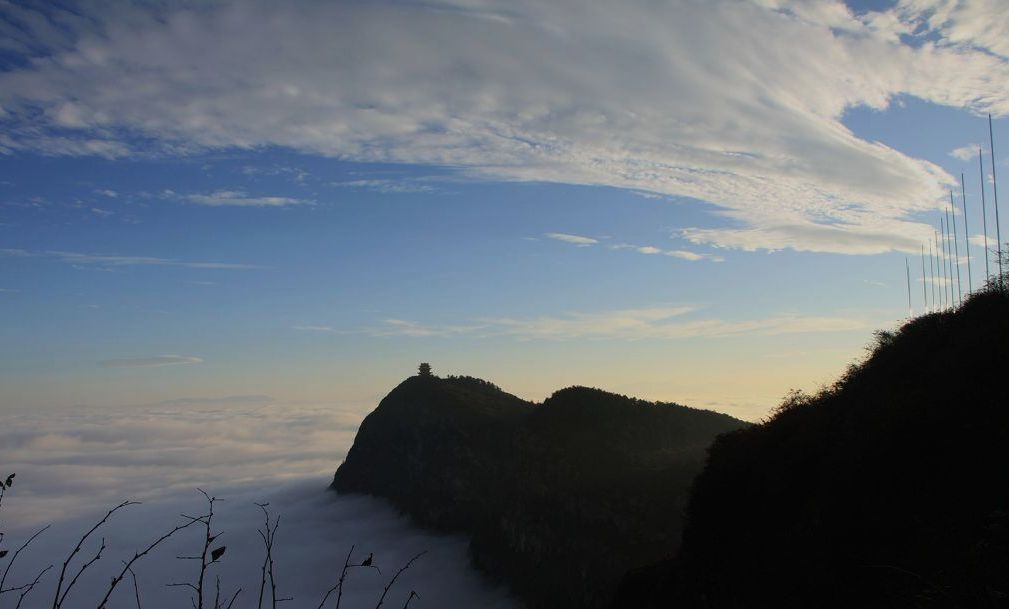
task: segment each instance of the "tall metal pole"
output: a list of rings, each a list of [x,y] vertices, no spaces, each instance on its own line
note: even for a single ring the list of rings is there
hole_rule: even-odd
[[[952,282],[953,278],[953,262],[950,249],[949,238],[949,230],[950,224],[947,211],[947,216],[943,226],[944,234],[944,239],[943,244],[945,249],[944,254],[948,269],[949,295],[949,307],[952,308],[956,306],[956,298],[954,286]]]
[[[962,287],[960,271],[960,262],[958,250],[958,243],[955,219],[955,211],[953,199],[953,193],[951,189],[950,194],[950,207],[947,217],[952,216],[952,238],[954,246],[954,251],[957,282],[957,303],[962,303],[963,296],[962,293]],[[950,226],[950,221],[947,219],[947,230]]]
[[[933,249],[933,245],[930,241],[930,249],[929,260],[931,280],[932,305],[933,311],[938,310],[935,267],[935,258]]]
[[[940,309],[945,308],[945,302],[946,290],[944,278],[945,270],[945,262],[940,257],[940,251],[941,251],[938,231],[935,232],[936,250],[936,260],[939,273],[938,278],[942,279],[939,291],[940,299]]]
[[[905,265],[907,286],[908,308],[909,318],[913,316],[913,312],[911,300],[910,280],[909,263],[907,257],[905,257]]]
[[[965,187],[965,181],[964,174],[961,172],[962,201],[963,205],[963,220],[965,232],[965,244],[968,272],[968,295],[973,292],[972,285],[971,257],[970,252],[969,235],[967,213],[967,209]]]
[[[921,254],[922,276],[923,300],[923,312],[928,312],[929,310],[928,294],[926,277],[925,264],[924,247],[921,243]]]
[[[992,161],[993,187],[996,227],[999,274],[998,283],[1001,288],[1003,283],[1002,258],[999,215],[997,192],[996,164],[993,137],[992,120],[990,112],[989,115],[990,148]]]
[[[984,177],[982,149],[979,147],[980,186],[981,188],[982,214],[983,224],[984,250],[985,254],[985,284],[986,286],[990,278],[989,259],[989,248],[987,238],[986,205],[985,194],[985,182]]]
[[[939,257],[939,262],[942,269],[942,309],[949,307],[949,281],[946,280],[946,268],[945,245],[945,225],[942,221],[942,217],[939,215],[939,245],[936,249],[942,254]]]

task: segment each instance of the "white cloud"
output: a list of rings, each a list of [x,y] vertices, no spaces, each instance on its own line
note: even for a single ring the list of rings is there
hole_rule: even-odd
[[[668,256],[690,261],[698,261],[707,259],[716,262],[721,262],[725,260],[720,256],[716,256],[698,253],[687,250],[665,250],[661,254]]]
[[[965,162],[969,161],[976,160],[978,152],[981,148],[980,145],[971,143],[953,150],[948,154],[952,157]]]
[[[250,196],[246,192],[221,190],[206,194],[191,194],[184,197],[185,201],[208,206],[233,206],[256,207],[279,207],[295,205],[311,204],[311,201],[287,197],[271,196],[264,196],[260,197]]]
[[[640,246],[628,244],[615,244],[608,247],[613,250],[632,250],[638,253],[646,255],[661,255],[678,258],[683,260],[692,261],[710,260],[716,262],[723,262],[724,258],[720,256],[695,252],[687,250],[667,250],[653,246]]]
[[[944,42],[972,49],[978,49],[998,55],[1005,59],[1009,59],[1009,20],[1005,13],[1005,4],[1000,0],[900,0],[896,11],[908,22],[925,27],[940,36]]]
[[[275,404],[254,398],[266,396],[236,396],[227,401],[179,399],[153,405],[122,407],[78,407],[65,411],[0,413],[0,444],[5,450],[4,467],[17,472],[16,483],[3,499],[5,543],[20,544],[35,527],[55,522],[22,556],[6,581],[21,583],[57,557],[65,558],[81,535],[111,507],[128,498],[144,502],[120,511],[85,546],[69,573],[95,553],[103,536],[107,545],[101,559],[83,574],[65,606],[83,606],[102,596],[112,574],[130,555],[179,521],[181,513],[199,513],[204,506],[196,486],[219,498],[214,522],[228,551],[209,573],[221,577],[222,595],[244,588],[235,607],[255,607],[263,547],[255,529],[262,526],[262,514],[253,502],[269,502],[273,513],[282,517],[275,544],[278,593],[295,599],[282,605],[291,609],[315,609],[334,580],[349,549],[356,543],[354,558],[360,560],[372,552],[383,573],[355,571],[348,577],[343,596],[344,607],[373,607],[392,574],[418,551],[429,551],[391,589],[385,605],[402,606],[411,589],[416,590],[429,607],[480,607],[484,609],[513,609],[517,606],[502,589],[491,586],[469,567],[466,538],[419,531],[382,501],[367,497],[339,497],[325,490],[367,410],[335,404]],[[192,562],[174,558],[203,546],[199,531],[181,534],[137,563],[136,570],[144,609],[172,609],[189,605],[186,589],[165,587],[166,582],[192,581]],[[24,603],[21,609],[41,609],[51,605],[56,574],[50,572]],[[111,599],[114,606],[133,604],[132,582],[128,579]]]
[[[109,217],[115,214],[115,212],[99,208],[91,208],[90,211],[95,215],[101,217]]]
[[[145,256],[128,256],[101,254],[94,254],[60,251],[33,251],[9,248],[0,250],[0,255],[11,257],[44,257],[53,258],[81,269],[93,268],[101,270],[110,270],[117,267],[144,266],[166,266],[205,269],[221,269],[244,270],[263,268],[255,265],[207,261],[182,261],[174,259]]]
[[[706,229],[692,228],[680,230],[680,235],[692,243],[752,251],[763,249],[773,251],[787,249],[812,252],[830,252],[848,254],[880,254],[896,248],[907,252],[918,251],[921,243],[931,236],[930,226],[893,221],[889,230],[883,226],[871,229],[865,226],[847,225],[826,225],[809,222],[785,225],[767,225],[757,228],[729,229]]]
[[[563,233],[546,233],[544,236],[548,238],[573,244],[577,246],[582,247],[598,244],[599,240],[593,238],[582,236]]]
[[[310,174],[301,168],[283,165],[258,166],[250,165],[242,166],[241,172],[247,176],[288,176],[295,184],[303,184]]]
[[[118,198],[119,194],[118,192],[110,189],[97,189],[93,192],[111,198]]]
[[[434,192],[435,188],[431,185],[415,179],[361,179],[341,182],[331,182],[332,186],[365,190],[377,192],[384,194],[401,194],[424,193]]]
[[[987,244],[990,248],[995,246],[995,239],[991,237],[986,237],[982,234],[974,234],[969,237],[970,244],[979,247],[984,248]]]
[[[204,360],[198,357],[190,356],[166,355],[161,356],[134,358],[114,359],[104,360],[98,363],[103,367],[116,368],[131,368],[154,367],[195,364],[202,363]]]
[[[641,246],[623,243],[617,243],[607,246],[611,250],[632,250],[643,255],[662,255],[690,261],[710,260],[721,263],[725,259],[720,256],[706,254],[685,250],[667,250],[652,246]],[[599,239],[564,233],[548,233],[543,236],[553,239],[573,244],[579,247],[587,247],[601,243]]]
[[[428,325],[406,320],[390,318],[383,320],[383,326],[378,328],[372,328],[367,331],[371,336],[397,336],[420,337],[439,337],[463,335],[479,331],[485,327],[483,324],[467,325]]]
[[[869,320],[860,317],[785,315],[742,321],[714,319],[680,320],[682,316],[695,312],[696,308],[689,306],[662,306],[595,313],[574,312],[559,316],[545,316],[533,318],[490,318],[480,319],[470,326],[441,326],[401,320],[386,320],[382,327],[367,329],[367,333],[373,336],[440,337],[455,336],[468,336],[478,338],[509,336],[524,340],[562,340],[585,339],[630,340],[654,339],[672,340],[696,337],[720,337],[750,335],[766,336],[783,334],[863,330],[873,325]]]
[[[376,2],[293,4],[251,0],[188,8],[166,3],[103,11],[49,9],[48,18],[24,8],[23,30],[9,31],[13,49],[36,58],[0,75],[0,104],[5,112],[0,151],[36,150],[51,154],[185,154],[206,149],[278,146],[351,160],[442,165],[482,178],[604,185],[710,201],[740,223],[742,232],[700,232],[711,244],[733,247],[857,253],[916,249],[929,227],[908,220],[914,213],[942,207],[946,187],[957,181],[934,164],[856,137],[840,121],[851,107],[884,108],[898,94],[946,105],[1009,115],[1008,28],[1001,1],[903,0],[892,10],[855,15],[840,2],[794,0],[627,2],[586,7],[572,0],[445,0],[435,3]],[[781,226],[809,227],[802,231],[782,231]]]
[[[583,338],[606,339],[654,339],[671,340],[695,337],[719,337],[749,335],[771,335],[799,333],[861,330],[871,325],[864,319],[833,317],[787,315],[755,320],[733,321],[714,319],[687,321],[669,321],[673,318],[691,311],[687,306],[670,309],[652,309],[617,311],[601,314],[573,314],[567,317],[526,320],[516,319],[493,320],[508,334],[527,339],[572,339]]]
[[[336,332],[338,331],[329,326],[313,325],[299,325],[291,327],[298,331],[321,332]]]

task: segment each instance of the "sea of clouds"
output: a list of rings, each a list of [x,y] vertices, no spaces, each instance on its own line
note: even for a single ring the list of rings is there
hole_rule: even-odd
[[[100,560],[87,570],[68,598],[65,608],[96,607],[124,560],[185,520],[180,514],[204,514],[207,504],[197,487],[217,497],[214,531],[221,534],[214,544],[228,547],[220,562],[209,568],[210,595],[220,576],[222,597],[228,598],[241,587],[235,609],[257,606],[264,551],[256,529],[263,527],[263,513],[255,504],[265,502],[280,521],[274,548],[278,596],[291,598],[282,608],[318,607],[323,596],[337,581],[348,552],[355,547],[352,562],[360,562],[372,552],[377,569],[352,569],[345,585],[341,608],[375,607],[389,579],[416,554],[427,551],[395,584],[382,606],[402,607],[413,590],[418,594],[409,607],[508,608],[519,606],[508,594],[469,567],[465,538],[420,531],[381,501],[367,497],[340,497],[327,490],[332,474],[350,446],[364,412],[330,405],[285,405],[257,396],[228,400],[184,400],[134,407],[85,407],[56,411],[0,413],[0,469],[18,473],[0,508],[0,529],[7,533],[0,545],[12,553],[0,561],[1,572],[16,548],[36,530],[51,524],[19,557],[5,587],[25,585],[49,564],[55,565],[24,600],[23,608],[51,607],[60,568],[80,536],[114,506],[127,499],[143,502],[120,510],[88,540],[73,564],[78,566],[93,556],[104,539],[107,547]],[[167,583],[195,581],[199,563],[175,558],[201,551],[203,532],[191,526],[136,563],[139,593],[143,609],[189,607],[191,590]],[[136,607],[138,601],[129,575],[112,596],[110,607]],[[0,596],[4,605],[17,603],[18,591]]]

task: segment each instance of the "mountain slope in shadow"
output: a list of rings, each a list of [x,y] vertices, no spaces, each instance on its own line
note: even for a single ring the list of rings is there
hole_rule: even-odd
[[[851,368],[837,383],[814,396],[792,395],[768,422],[719,437],[711,448],[708,463],[694,484],[681,551],[677,559],[637,571],[626,579],[614,604],[620,607],[831,607],[1009,607],[1009,386],[1005,376],[1009,361],[1009,296],[996,290],[973,296],[958,311],[926,315],[910,321],[895,333],[880,332],[869,359]]]
[[[559,391],[540,405],[526,402],[486,382],[474,378],[417,376],[403,382],[364,420],[348,456],[335,475],[332,487],[341,493],[365,493],[385,498],[425,527],[470,533],[473,564],[508,586],[532,608],[606,607],[622,577],[630,570],[669,557],[678,545],[689,486],[704,463],[705,451],[716,435],[748,425],[726,415],[670,404],[646,402],[593,389],[574,387]]]

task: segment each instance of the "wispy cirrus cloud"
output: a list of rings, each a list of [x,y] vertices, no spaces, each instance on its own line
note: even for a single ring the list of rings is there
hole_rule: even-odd
[[[710,260],[716,262],[721,262],[725,259],[720,256],[679,249],[665,249],[654,246],[643,246],[624,243],[617,243],[606,246],[611,250],[629,250],[641,254],[667,256],[689,261]],[[546,233],[544,237],[572,244],[578,247],[588,247],[600,244],[600,240],[595,238],[565,233]]]
[[[382,321],[382,326],[368,329],[367,333],[373,336],[397,336],[420,337],[436,337],[468,335],[483,331],[488,328],[487,324],[479,323],[468,325],[430,325],[408,320],[390,318]]]
[[[629,250],[640,254],[649,255],[658,255],[672,257],[693,262],[705,260],[709,260],[715,262],[723,262],[724,258],[720,256],[680,249],[665,249],[654,246],[641,246],[629,244],[616,244],[608,246],[611,250]]]
[[[578,339],[601,340],[673,340],[700,337],[726,337],[750,335],[766,336],[807,333],[859,331],[872,327],[874,322],[862,316],[814,316],[794,314],[784,314],[749,320],[699,319],[684,320],[683,317],[696,312],[696,307],[680,305],[615,310],[591,313],[573,312],[562,315],[524,318],[505,317],[477,319],[470,325],[442,325],[395,319],[384,320],[382,325],[364,330],[369,335],[379,337],[399,336],[408,337],[470,337],[474,338],[513,337],[522,340],[574,340]]]
[[[837,0],[731,0],[652,2],[635,0],[585,9],[574,0],[443,1],[436,4],[391,2],[291,4],[252,0],[208,5],[195,14],[174,4],[145,4],[103,13],[90,6],[12,8],[2,33],[10,51],[26,59],[0,75],[1,152],[35,151],[76,156],[183,155],[206,150],[276,146],[348,160],[446,166],[473,178],[603,185],[710,202],[738,224],[740,232],[695,232],[708,243],[727,248],[794,249],[862,254],[896,249],[914,251],[931,228],[913,220],[917,213],[943,207],[945,190],[957,180],[935,164],[855,136],[842,122],[848,108],[884,108],[903,95],[982,113],[1009,114],[1008,28],[1000,1],[900,0],[887,10],[855,12]],[[194,196],[199,204],[277,206],[296,204],[287,198],[211,193]],[[260,45],[260,40],[284,40],[278,47]]]
[[[181,267],[197,269],[245,270],[260,269],[264,267],[249,264],[209,261],[187,261],[169,258],[146,256],[136,256],[84,253],[52,250],[40,251],[7,248],[0,250],[0,255],[23,258],[30,257],[52,258],[79,268],[94,268],[107,270],[118,267],[147,266],[158,266]]]
[[[203,363],[203,358],[192,356],[166,355],[159,356],[134,358],[109,359],[100,361],[98,365],[108,368],[141,368],[196,364]]]
[[[599,240],[594,238],[578,235],[563,233],[546,233],[544,236],[548,238],[572,244],[581,247],[585,247],[598,244]]]
[[[240,207],[281,207],[295,205],[308,205],[314,203],[309,200],[277,196],[251,196],[241,191],[220,190],[209,193],[184,195],[183,199],[188,202],[206,206],[221,207],[225,206]]]
[[[392,179],[382,178],[380,179],[362,179],[339,182],[331,182],[330,185],[337,187],[372,191],[384,194],[410,194],[435,192],[436,188],[431,184],[415,178]]]
[[[292,327],[293,329],[301,331],[322,332],[333,332],[337,331],[333,327],[329,326],[315,325],[297,325]]]

